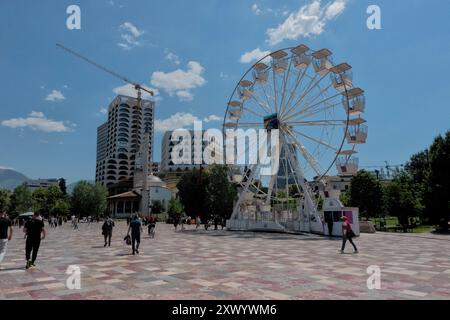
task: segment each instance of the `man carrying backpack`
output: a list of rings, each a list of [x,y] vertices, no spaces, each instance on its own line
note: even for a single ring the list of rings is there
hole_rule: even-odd
[[[110,217],[106,217],[106,219],[103,225],[102,226],[102,233],[104,237],[104,246],[105,248],[108,244],[109,248],[111,245],[111,240],[113,228],[115,226],[114,222]]]

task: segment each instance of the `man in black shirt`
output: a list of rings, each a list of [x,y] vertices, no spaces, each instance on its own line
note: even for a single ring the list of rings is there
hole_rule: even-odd
[[[5,212],[0,211],[0,264],[6,254],[7,246],[8,241],[11,241],[13,232],[12,223],[7,217]],[[9,230],[9,235],[8,233]]]
[[[35,266],[35,262],[40,245],[41,240],[45,240],[46,233],[44,223],[38,212],[35,212],[32,218],[28,221],[26,223],[24,227],[24,231],[27,235],[25,252],[26,250],[26,261],[27,259],[26,269],[28,269]],[[30,256],[32,252],[31,261]]]
[[[137,215],[134,215],[129,227],[128,232],[129,235],[131,230],[132,246],[132,254],[135,255],[135,253],[139,254],[140,234],[141,236],[142,229],[142,225]]]

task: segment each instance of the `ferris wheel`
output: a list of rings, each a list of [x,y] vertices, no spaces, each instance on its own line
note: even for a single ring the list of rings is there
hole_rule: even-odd
[[[264,175],[260,164],[229,164],[231,180],[238,185],[239,196],[234,208],[230,221],[241,225],[240,229],[245,229],[252,223],[266,226],[271,223],[281,228],[295,228],[296,222],[302,231],[311,231],[311,220],[318,220],[318,196],[311,188],[308,182],[313,180],[326,184],[326,177],[331,174],[350,175],[358,171],[358,160],[355,156],[357,146],[366,142],[368,132],[365,120],[362,116],[365,109],[364,91],[353,84],[352,67],[346,63],[334,64],[331,51],[325,48],[315,52],[303,44],[298,46],[275,51],[262,58],[249,69],[238,82],[228,103],[224,117],[223,130],[225,135],[228,130],[238,129],[247,130],[251,128],[264,130],[268,133],[277,128],[279,135],[279,168],[272,175]],[[244,151],[249,153],[254,146],[245,144]],[[243,222],[247,227],[242,227]]]

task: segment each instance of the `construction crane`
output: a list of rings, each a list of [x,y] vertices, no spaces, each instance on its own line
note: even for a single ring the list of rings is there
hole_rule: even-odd
[[[404,166],[403,164],[395,165],[391,165],[387,162],[389,161],[385,161],[386,166],[385,166],[388,180],[390,177],[391,179],[391,173],[394,174],[398,171],[398,168],[403,168]]]
[[[137,97],[138,107],[142,109],[142,90],[148,93],[152,96],[154,96],[154,92],[145,88],[143,85],[133,81],[111,70],[78,53],[73,50],[68,48],[61,44],[57,43],[56,46],[77,57],[113,76],[120,79],[125,82],[131,84],[137,92]],[[143,166],[143,180],[142,187],[143,185],[142,196],[142,213],[147,216],[149,213],[149,201],[150,199],[148,185],[148,171],[152,161],[149,161],[149,145],[150,137],[149,139],[150,132],[148,126],[145,127],[142,155],[144,157]]]
[[[154,92],[145,88],[144,86],[138,83],[128,79],[128,78],[108,69],[107,68],[80,54],[68,48],[61,44],[56,43],[58,44],[55,45],[83,60],[110,74],[115,77],[120,79],[130,84],[134,87],[137,92],[137,96],[139,100],[141,97],[141,90],[146,92],[150,94],[152,96],[154,96]]]
[[[368,169],[374,169],[374,171],[375,175],[376,173],[377,179],[389,179],[394,176],[395,173],[397,172],[399,168],[403,168],[405,164],[391,165],[390,165],[388,161],[384,161],[385,165],[383,165],[361,166],[361,168]]]

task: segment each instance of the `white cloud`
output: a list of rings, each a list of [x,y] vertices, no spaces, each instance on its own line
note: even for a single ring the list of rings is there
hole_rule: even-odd
[[[267,41],[271,46],[276,45],[287,39],[288,40],[296,40],[301,37],[310,37],[316,35],[320,35],[324,30],[327,23],[331,20],[339,16],[345,9],[348,0],[333,0],[322,7],[320,0],[314,0],[311,2],[303,6],[296,12],[291,13],[282,24],[275,28],[269,28],[265,33],[269,36]]]
[[[26,118],[14,118],[7,120],[2,121],[1,124],[4,126],[12,128],[23,128],[28,127],[34,130],[36,130],[50,133],[53,132],[69,132],[73,130],[66,126],[63,121],[58,121],[46,118],[44,114],[41,112],[32,111]]]
[[[193,122],[202,120],[196,116],[190,113],[178,112],[178,113],[171,115],[169,118],[160,120],[155,120],[155,130],[158,132],[162,132],[175,130],[193,126]],[[211,115],[204,118],[203,121],[206,122],[219,121],[223,119],[216,115]]]
[[[336,0],[333,2],[328,4],[325,10],[325,18],[329,20],[333,19],[340,15],[345,9],[347,2],[347,0]]]
[[[188,69],[184,70],[178,69],[169,73],[158,71],[153,73],[151,79],[151,84],[158,88],[164,89],[171,96],[175,94],[179,97],[181,101],[189,100],[193,100],[193,95],[190,90],[203,86],[207,82],[202,76],[204,69],[201,64],[195,61],[190,61],[188,64]]]
[[[100,114],[106,115],[108,112],[107,108],[101,107],[99,111]]]
[[[266,15],[268,14],[273,15],[276,17],[280,15],[286,15],[287,11],[287,6],[285,5],[279,8],[275,8],[275,9],[267,7],[262,7],[259,5],[255,3],[251,6],[252,13],[255,15],[259,16]]]
[[[195,116],[190,113],[179,112],[173,115],[166,119],[160,120],[155,120],[155,130],[159,132],[163,132],[168,131],[185,128],[185,127],[193,125],[194,121],[199,121],[198,117]]]
[[[270,53],[270,51],[261,51],[259,47],[252,51],[244,53],[240,58],[240,62],[243,63],[249,63],[253,61],[257,61],[261,59]]]
[[[7,170],[14,170],[14,168],[5,166],[0,166],[0,169]]]
[[[114,88],[113,92],[118,95],[123,95],[135,98],[137,98],[137,92],[134,87],[134,86],[130,84],[127,84],[122,86]],[[153,92],[156,97],[159,93],[159,90],[157,89],[150,88],[146,86],[142,86],[146,89]],[[143,100],[144,99],[151,99],[151,95],[145,91],[141,91]]]
[[[121,25],[120,25],[119,29],[124,32],[120,36],[123,42],[119,42],[118,45],[119,46],[126,50],[130,50],[134,48],[135,47],[140,46],[142,45],[139,39],[144,33],[144,31],[140,30],[130,22],[126,22]]]
[[[33,111],[28,115],[31,117],[39,118],[43,118],[45,117],[43,113],[41,112]]]
[[[254,4],[253,4],[251,8],[253,13],[256,15],[260,15],[262,12],[261,10],[256,3]]]
[[[140,30],[130,22],[124,22],[120,27],[125,30],[129,32],[136,38],[140,37],[140,36],[145,32]]]
[[[203,121],[206,122],[210,122],[223,120],[224,119],[216,115],[211,115],[209,116],[204,118]]]
[[[184,90],[180,91],[177,91],[176,94],[179,97],[180,101],[192,101],[194,97],[192,93],[188,91]]]
[[[57,90],[53,90],[50,94],[49,93],[45,99],[47,101],[51,101],[53,102],[65,100],[65,98],[61,91]]]
[[[171,52],[167,49],[164,50],[164,51],[166,55],[165,58],[166,59],[178,65],[181,63],[180,58],[175,54]]]

